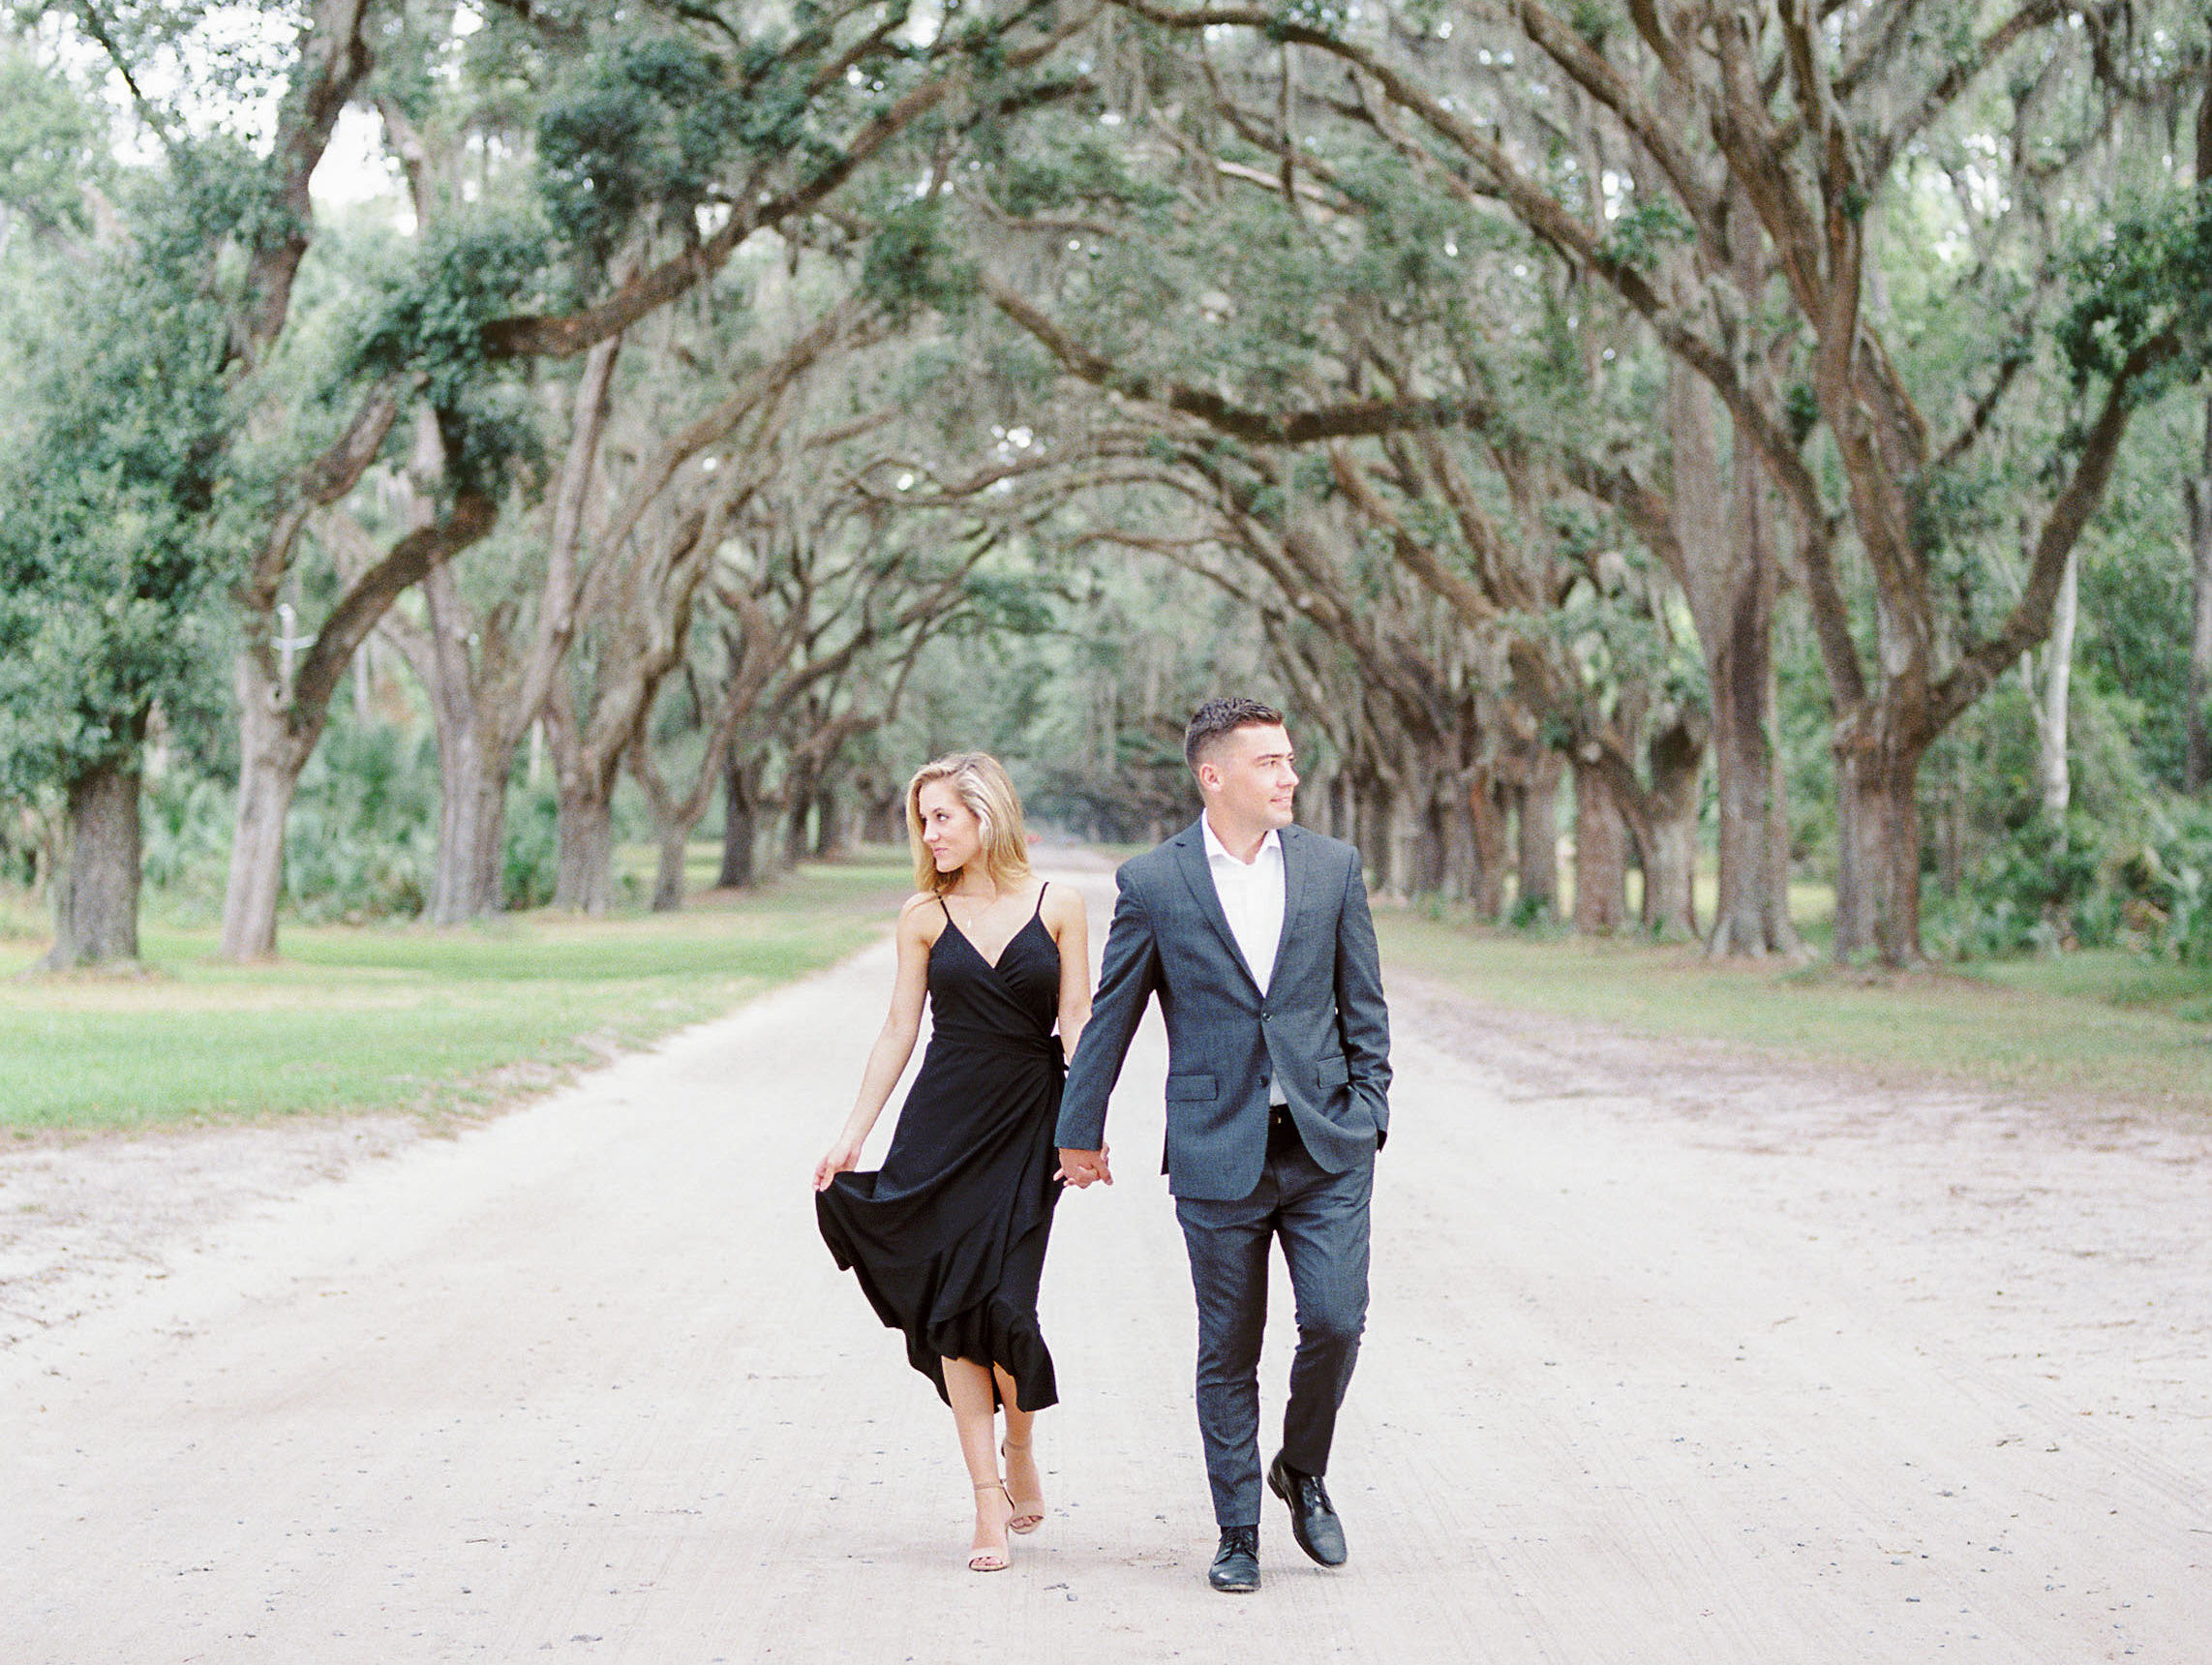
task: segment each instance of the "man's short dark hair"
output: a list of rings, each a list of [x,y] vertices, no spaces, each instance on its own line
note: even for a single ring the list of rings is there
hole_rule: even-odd
[[[1223,738],[1241,728],[1256,726],[1284,726],[1286,718],[1282,712],[1258,701],[1242,697],[1221,697],[1204,702],[1193,715],[1186,730],[1185,754],[1193,772]]]

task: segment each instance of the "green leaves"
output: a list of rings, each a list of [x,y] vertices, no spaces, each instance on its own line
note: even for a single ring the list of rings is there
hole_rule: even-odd
[[[39,330],[25,344],[18,380],[5,393],[15,413],[15,442],[0,460],[0,787],[16,792],[68,782],[93,767],[134,759],[152,706],[188,709],[213,699],[219,626],[213,621],[235,551],[220,534],[228,489],[219,466],[230,417],[210,342],[221,342],[222,317],[214,303],[120,247],[70,267],[70,282],[47,292]]]
[[[22,216],[37,232],[80,231],[90,228],[83,188],[101,172],[105,136],[101,120],[67,86],[40,70],[26,55],[0,47],[0,208]]]
[[[719,60],[688,41],[675,36],[641,36],[625,40],[587,61],[576,79],[548,103],[537,124],[543,197],[554,227],[595,262],[602,263],[642,225],[665,224],[695,233],[694,213],[708,198],[725,158],[736,142],[758,149],[784,150],[796,142],[807,104],[803,79],[770,71],[750,98],[741,99]]]
[[[1159,208],[1175,200],[1171,189],[1136,178],[1131,171],[1121,149],[1087,136],[1010,161],[993,181],[996,199],[1012,214],[1027,217],[1052,210],[1106,203],[1141,209]]]
[[[544,287],[544,224],[524,211],[486,209],[453,226],[435,227],[426,234],[410,264],[382,277],[380,297],[368,313],[348,366],[351,376],[371,378],[388,374],[419,375],[445,439],[447,484],[455,490],[495,490],[516,465],[534,461],[540,444],[538,427],[516,388],[517,365],[486,355],[483,325],[517,310],[525,297]]]
[[[2075,257],[2072,275],[2076,299],[2053,332],[2077,392],[2093,378],[2112,378],[2141,348],[2161,351],[2165,361],[2137,383],[2134,397],[2147,402],[2170,386],[2198,377],[2212,358],[2212,188],[2200,187],[2144,202],[2116,218],[2107,236]]]
[[[975,265],[960,257],[936,198],[902,203],[887,214],[866,251],[860,285],[894,318],[904,319],[925,307],[953,316],[964,310],[976,291]]]
[[[1647,273],[1653,272],[1667,248],[1687,243],[1695,230],[1683,213],[1669,197],[1639,197],[1634,205],[1614,221],[1603,249],[1604,257],[1617,264]]]

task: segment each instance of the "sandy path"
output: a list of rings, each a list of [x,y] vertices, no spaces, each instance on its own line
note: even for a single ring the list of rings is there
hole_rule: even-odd
[[[1355,1562],[1333,1576],[1303,1563],[1271,1503],[1258,1598],[1216,1597],[1201,1583],[1212,1536],[1190,1407],[1191,1301],[1169,1202],[1144,1158],[1160,1138],[1158,1031],[1139,1040],[1114,1114],[1123,1183],[1065,1201],[1046,1281],[1045,1319],[1067,1399],[1044,1427],[1054,1517],[1001,1577],[961,1572],[966,1498],[945,1415],[815,1239],[804,1177],[848,1097],[890,980],[882,948],[454,1140],[420,1140],[249,1212],[0,1354],[0,1660],[59,1665],[556,1658],[670,1661],[1252,1660],[1675,1662],[2202,1661],[2212,1652],[2212,1175],[2197,1135],[2106,1123],[2079,1128],[1960,1102],[1881,1100],[1591,1038],[1563,1044],[1417,987],[1400,988],[1396,1135],[1379,1166],[1376,1308],[1332,1476]],[[1288,1338],[1279,1322],[1266,1370],[1274,1414]]]

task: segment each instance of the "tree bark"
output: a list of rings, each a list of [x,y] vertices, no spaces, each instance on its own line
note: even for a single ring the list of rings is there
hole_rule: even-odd
[[[1628,834],[1621,813],[1597,770],[1577,757],[1572,764],[1576,847],[1573,924],[1580,935],[1612,935],[1627,924],[1625,880]]]
[[[1387,782],[1378,779],[1364,781],[1355,801],[1355,814],[1358,835],[1355,841],[1362,852],[1370,888],[1379,892],[1395,893],[1402,878],[1394,861],[1397,855],[1393,835],[1393,794]]]
[[[1835,752],[1839,862],[1833,955],[1839,963],[1869,953],[1886,965],[1900,967],[1920,961],[1920,835],[1916,782],[1923,753],[1885,736],[1865,737],[1861,726],[1847,721],[1838,725]]]
[[[733,747],[724,767],[724,812],[721,863],[716,882],[718,887],[728,889],[748,889],[756,880],[756,855],[759,828],[759,783],[751,764],[739,761]]]
[[[1432,814],[1441,845],[1441,890],[1446,898],[1455,902],[1472,899],[1480,884],[1481,855],[1476,839],[1472,796],[1465,775],[1456,772],[1439,780]]]
[[[597,789],[597,782],[579,782],[563,777],[559,794],[556,818],[558,848],[554,907],[602,918],[609,910],[613,897],[613,825],[611,794]]]
[[[92,768],[70,782],[67,792],[63,846],[51,886],[55,940],[43,964],[48,971],[137,960],[137,912],[141,878],[140,778],[135,762],[111,762]]]
[[[1559,888],[1559,840],[1556,812],[1560,782],[1565,763],[1557,752],[1540,745],[1529,749],[1526,778],[1515,791],[1517,811],[1517,913],[1526,914],[1540,906],[1556,913]]]
[[[1801,956],[1804,952],[1790,914],[1792,833],[1789,814],[1787,773],[1781,747],[1769,743],[1768,834],[1765,855],[1767,877],[1762,902],[1767,943],[1774,952]],[[1770,654],[1766,709],[1772,713],[1779,711],[1778,678]]]
[[[808,855],[810,797],[798,783],[786,783],[784,795],[782,835],[780,840],[779,871],[790,871],[800,865]]]
[[[602,738],[581,733],[567,681],[558,677],[549,690],[539,716],[555,767],[557,849],[555,908],[602,918],[612,905],[614,887],[612,801],[622,754]]]
[[[1698,935],[1694,886],[1700,783],[1705,746],[1697,726],[1680,722],[1660,728],[1647,747],[1651,778],[1650,825],[1639,832],[1639,846],[1645,880],[1641,918],[1646,927],[1659,934],[1693,939]]]
[[[2212,782],[2212,395],[2206,399],[2199,470],[2184,487],[2192,556],[2194,614],[2188,678],[2188,710],[2186,715],[2185,788],[2191,795],[2201,795]],[[2208,62],[2197,115],[2196,139],[2196,186],[2200,194],[2212,188],[2212,62]]]
[[[241,762],[236,810],[219,952],[226,959],[242,960],[272,956],[276,950],[277,917],[284,885],[283,862],[288,815],[301,775],[322,725],[317,723],[304,738],[284,717],[288,701],[268,678],[258,656],[242,652],[235,662],[234,678],[238,692]]]
[[[456,724],[439,723],[439,757],[441,791],[439,839],[428,917],[434,925],[452,925],[503,911],[503,872],[504,819],[507,755],[499,742],[499,723],[464,720]]]
[[[2050,636],[2045,648],[2046,667],[2040,707],[2038,776],[2042,806],[2047,815],[2063,819],[2070,803],[2069,731],[2071,668],[2077,621],[2078,560],[2070,556],[2054,610]]]
[[[825,782],[815,794],[816,821],[813,841],[813,853],[818,860],[834,860],[845,854],[849,841],[842,796],[833,782]]]
[[[396,628],[389,634],[427,685],[437,733],[441,789],[439,834],[427,918],[433,925],[451,925],[502,911],[505,788],[516,727],[499,696],[511,690],[512,678],[487,677],[480,688],[468,651],[460,603],[448,570],[441,567],[423,582],[429,628],[418,633]],[[504,638],[487,629],[483,647],[487,659],[504,660]]]
[[[1674,475],[1668,519],[1675,545],[1669,564],[1682,584],[1696,628],[1710,684],[1716,794],[1717,898],[1708,954],[1717,956],[1794,951],[1795,940],[1772,893],[1771,838],[1773,618],[1778,582],[1761,459],[1742,424],[1734,422],[1730,475],[1723,479],[1715,433],[1718,402],[1710,387],[1678,361],[1669,365],[1668,410]]]
[[[1503,912],[1504,883],[1509,864],[1508,790],[1487,768],[1477,773],[1468,788],[1470,832],[1474,850],[1474,870],[1470,894],[1476,919],[1489,922],[1498,920]]]
[[[1424,793],[1415,812],[1409,818],[1409,895],[1447,895],[1450,876],[1451,818],[1455,794],[1437,781]]]
[[[1322,772],[1318,767],[1309,769],[1303,773],[1296,797],[1298,824],[1325,836],[1334,836],[1334,775]]]
[[[2193,575],[2194,615],[2189,660],[2185,769],[2185,789],[2193,795],[2202,795],[2212,783],[2212,398],[2207,398],[2201,472],[2187,483],[2186,498]]]
[[[340,566],[345,587],[289,681],[267,645],[277,588],[307,507],[275,534],[257,582],[241,599],[251,639],[235,659],[234,682],[240,706],[241,778],[219,951],[227,958],[258,958],[275,954],[286,822],[301,772],[324,731],[332,699],[370,637],[407,588],[442,574],[446,563],[489,532],[498,513],[488,499],[466,492],[442,523],[427,516],[387,550],[379,551],[365,532],[340,510],[331,512],[324,529]],[[302,493],[301,505],[329,502],[361,474],[395,419],[396,407],[366,408],[348,436],[328,453]],[[432,451],[423,468],[436,468],[435,424],[424,418]],[[416,663],[435,703],[439,697],[437,679]]]
[[[658,829],[655,883],[651,904],[651,911],[658,914],[682,911],[685,892],[685,868],[690,828],[665,825]]]

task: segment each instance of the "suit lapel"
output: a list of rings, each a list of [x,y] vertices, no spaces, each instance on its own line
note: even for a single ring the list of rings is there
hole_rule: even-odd
[[[1302,903],[1307,877],[1309,852],[1304,850],[1302,831],[1293,825],[1283,829],[1279,835],[1285,877],[1285,901],[1282,923],[1273,962],[1275,973],[1280,974],[1291,939],[1293,924]]]
[[[1257,991],[1258,984],[1227,922],[1208,863],[1201,825],[1196,823],[1174,841],[1179,871],[1201,917],[1208,922],[1235,964]]]

